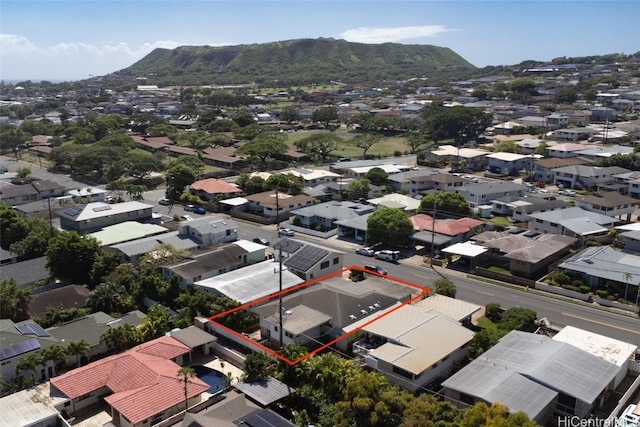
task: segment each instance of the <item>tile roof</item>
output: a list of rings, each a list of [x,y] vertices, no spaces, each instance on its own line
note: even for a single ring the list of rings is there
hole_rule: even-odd
[[[76,308],[83,308],[91,292],[87,287],[79,285],[70,285],[44,292],[32,294],[29,309],[29,315],[32,317],[44,314],[49,307],[61,309]]]
[[[106,402],[133,424],[138,423],[179,404],[184,401],[184,386],[177,374],[180,366],[165,357],[175,354],[174,348],[189,349],[173,338],[164,336],[123,353],[105,358],[51,379],[51,384],[66,395],[73,399],[106,387],[113,393],[105,398]],[[191,378],[187,387],[189,399],[209,390],[210,386],[197,378]]]
[[[235,185],[227,182],[223,180],[212,178],[197,181],[190,185],[190,189],[198,191],[203,191],[209,194],[217,194],[221,193],[228,194],[239,193],[242,191]]]
[[[428,231],[434,231],[437,233],[449,236],[454,236],[468,232],[474,228],[484,225],[484,222],[471,218],[462,218],[454,220],[449,219],[445,220],[440,220],[436,219],[434,224],[432,217],[426,214],[418,214],[409,218],[413,225],[415,230]]]
[[[543,158],[536,161],[536,166],[538,166],[549,169],[573,165],[584,165],[594,163],[587,159],[580,157],[571,157],[567,158],[557,157],[546,157],[548,158]]]

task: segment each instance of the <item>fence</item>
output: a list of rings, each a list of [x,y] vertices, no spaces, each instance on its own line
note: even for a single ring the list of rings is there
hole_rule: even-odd
[[[504,274],[492,271],[482,267],[478,267],[474,270],[473,274],[480,276],[513,284],[523,286],[527,286],[531,288],[535,288],[536,282],[530,279],[521,277]]]

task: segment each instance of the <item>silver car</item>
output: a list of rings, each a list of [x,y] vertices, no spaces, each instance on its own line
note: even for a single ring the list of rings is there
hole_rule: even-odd
[[[356,250],[356,253],[362,255],[372,257],[374,256],[374,250],[368,247],[361,247]]]

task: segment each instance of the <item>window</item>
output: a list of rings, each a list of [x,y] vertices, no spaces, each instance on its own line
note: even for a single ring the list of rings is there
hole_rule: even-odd
[[[333,264],[335,265],[339,263],[339,257],[337,257],[333,259]]]
[[[413,379],[413,374],[403,369],[396,366],[393,366],[392,372],[397,374],[409,379]]]
[[[472,396],[465,393],[460,393],[460,401],[464,403],[469,405],[473,405],[474,403],[474,399]]]
[[[323,269],[328,268],[330,264],[330,262],[328,261],[324,261],[326,262],[322,262],[320,268]]]
[[[287,337],[293,339],[293,334],[291,332],[285,331],[286,338]]]

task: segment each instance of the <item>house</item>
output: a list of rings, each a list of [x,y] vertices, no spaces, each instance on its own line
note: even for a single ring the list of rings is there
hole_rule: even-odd
[[[87,287],[79,285],[63,286],[58,288],[36,293],[32,293],[29,305],[29,314],[32,318],[38,316],[44,315],[49,308],[60,309],[83,308],[90,294],[90,290]]]
[[[621,191],[622,194],[626,194],[636,199],[640,199],[640,172],[636,171],[632,171],[628,172],[614,175],[615,181],[626,186],[626,191]]]
[[[15,185],[6,183],[0,187],[0,199],[9,206],[15,206],[39,200],[39,194],[37,190],[33,185],[29,184]]]
[[[497,199],[491,200],[491,212],[497,215],[510,217],[514,223],[527,222],[530,220],[529,214],[536,212],[545,212],[550,210],[559,209],[570,207],[570,203],[555,198],[549,199],[538,197],[532,195],[523,197],[517,196],[509,196]]]
[[[594,194],[589,194],[575,199],[575,206],[581,208],[616,218],[619,218],[627,221],[631,221],[631,217],[635,210],[639,202],[634,198],[619,193],[615,191],[602,191]]]
[[[379,207],[384,207],[395,208],[400,209],[406,213],[414,213],[419,209],[420,205],[420,200],[407,196],[397,193],[390,193],[378,198],[369,199],[368,202],[372,205]]]
[[[417,392],[442,377],[448,376],[454,369],[454,365],[465,359],[468,344],[474,336],[473,332],[454,320],[433,309],[412,305],[403,305],[372,322],[363,325],[358,334],[362,338],[353,344],[353,353],[362,358],[367,367],[387,377],[389,381],[412,393]]]
[[[338,235],[342,237],[349,238],[359,242],[366,242],[367,238],[368,218],[371,213],[367,213],[367,214],[351,218],[351,219],[338,220],[334,222],[338,227]]]
[[[415,289],[393,283],[380,278],[370,277],[365,282],[367,286],[337,277],[332,277],[282,297],[282,305],[284,309],[282,337],[284,345],[296,342],[305,345],[315,345],[319,338],[329,341],[350,332],[351,326],[364,319],[369,322],[400,302],[409,300]],[[260,325],[262,338],[278,344],[280,336],[280,302],[276,300],[255,306],[249,309],[260,316]],[[345,338],[335,343],[341,351],[348,351],[354,339]]]
[[[159,235],[167,233],[169,229],[160,225],[145,223],[140,223],[136,221],[126,221],[121,223],[105,227],[98,231],[92,233],[88,233],[88,235],[95,238],[99,242],[101,246],[109,246],[125,242],[134,241],[145,238],[150,236]]]
[[[523,411],[529,418],[542,425],[549,425],[553,416],[575,416],[579,419],[585,419],[595,410],[602,406],[605,393],[612,391],[616,379],[621,368],[613,363],[602,359],[567,343],[554,340],[546,336],[520,331],[511,331],[494,346],[442,383],[445,399],[461,407],[471,406],[477,402],[495,403],[499,402],[507,406],[510,412]]]
[[[474,183],[456,190],[469,203],[471,208],[476,208],[483,205],[490,205],[492,200],[508,196],[524,196],[526,187],[524,185],[515,183],[510,181],[493,181],[491,182]]]
[[[544,234],[525,232],[518,234],[513,234],[509,231],[502,232],[489,231],[473,236],[471,240],[490,249],[489,262],[499,265],[505,265],[505,259],[508,263],[510,273],[516,276],[531,278],[539,277],[547,273],[548,267],[557,262],[569,254],[572,247],[577,242],[577,238],[553,234]]]
[[[618,166],[611,166],[607,167],[587,165],[572,165],[556,168],[554,169],[555,175],[554,184],[562,186],[565,188],[584,189],[588,189],[593,186],[615,182],[614,175],[630,172],[629,170]]]
[[[513,176],[518,175],[520,170],[533,170],[534,155],[528,155],[505,152],[499,152],[495,153],[487,154],[488,164],[487,170],[492,173],[504,175],[509,175]]]
[[[136,327],[142,323],[145,317],[144,313],[136,310],[125,315],[120,318],[115,318],[103,312],[98,312],[87,315],[47,329],[47,333],[53,337],[60,343],[65,346],[74,341],[83,340],[89,343],[91,348],[87,358],[91,360],[112,350],[109,346],[101,340],[102,334],[110,328],[115,328],[126,324],[130,324]],[[69,355],[68,360],[71,364],[75,364],[75,356]]]
[[[458,163],[461,168],[473,171],[487,170],[488,160],[486,156],[491,153],[480,149],[459,147],[451,145],[443,145],[426,153],[425,158],[438,161],[441,165]]]
[[[530,213],[529,230],[547,233],[552,233],[580,238],[592,235],[600,235],[608,233],[609,228],[613,227],[619,221],[611,217],[599,213],[593,212],[577,207],[571,207],[571,208],[552,210],[553,211]]]
[[[449,318],[466,326],[471,326],[474,319],[484,315],[483,307],[460,299],[438,294],[432,291],[427,297],[415,302],[413,306],[434,310],[444,315]]]
[[[238,226],[236,222],[230,219],[225,218],[212,215],[208,215],[203,217],[181,222],[178,227],[178,234],[181,239],[188,238],[194,240],[201,246],[209,246],[218,243],[226,243],[238,240]]]
[[[218,200],[232,198],[240,195],[242,191],[239,187],[224,180],[212,178],[205,179],[196,181],[189,186],[189,192],[201,198],[202,200],[211,202]]]
[[[330,164],[330,171],[337,173],[344,177],[359,178],[366,174],[371,168],[378,167],[384,170],[390,175],[413,170],[414,166],[409,159],[406,164],[401,164],[389,163],[389,160],[385,159],[373,159],[369,160],[347,160]],[[415,163],[415,158],[412,162]]]
[[[635,229],[637,230],[621,231],[618,236],[622,240],[624,245],[623,250],[626,252],[636,254],[640,254],[640,229]]]
[[[63,418],[64,405],[68,403],[68,399],[61,394],[51,393],[50,384],[48,381],[33,387],[0,398],[0,426],[5,427],[68,426],[68,421]]]
[[[39,200],[62,196],[64,193],[64,187],[57,183],[49,180],[37,180],[30,183],[37,191]]]
[[[313,279],[317,279],[321,277],[341,270],[343,265],[343,260],[344,252],[327,247],[311,243],[289,238],[283,238],[273,246],[274,252],[277,260],[284,258],[283,264],[286,268],[306,281]]]
[[[612,363],[619,367],[619,371],[614,383],[614,387],[618,387],[629,371],[630,360],[634,360],[638,346],[598,334],[571,326],[566,326],[552,337],[553,340],[566,343]]]
[[[105,202],[105,196],[111,191],[95,187],[82,187],[84,188],[75,189],[67,191],[67,194],[72,197],[75,202],[82,202],[86,203],[95,202]]]
[[[412,180],[415,179],[425,178],[436,173],[435,170],[426,169],[422,168],[418,168],[417,170],[413,170],[392,175],[387,177],[387,182],[395,192],[401,193],[405,194],[410,193],[410,185]]]
[[[588,127],[577,127],[573,128],[566,128],[558,129],[553,132],[554,138],[561,140],[568,140],[573,141],[582,140],[586,140],[594,135],[597,131],[592,128]]]
[[[194,237],[187,235],[181,234],[177,231],[171,232],[130,241],[110,245],[105,248],[109,251],[115,251],[119,253],[121,258],[121,263],[129,263],[135,266],[139,266],[140,258],[146,254],[152,251],[160,244],[170,244],[175,248],[189,251],[202,246],[201,242]]]
[[[451,174],[435,173],[425,175],[424,174],[410,178],[408,189],[408,193],[413,197],[421,195],[431,190],[435,192],[446,191],[455,191],[455,189],[468,185],[472,182],[468,179]]]
[[[579,157],[559,157],[556,156],[552,157],[548,157],[534,160],[533,181],[536,182],[550,183],[554,182],[555,176],[555,169],[566,166],[579,165],[587,165],[592,164],[592,161]]]
[[[0,269],[0,280],[11,279],[15,280],[16,286],[20,289],[28,287],[47,280],[51,277],[51,275],[47,267],[47,258],[44,256],[28,260],[16,262],[4,265]]]
[[[326,170],[320,169],[297,168],[292,170],[283,171],[282,174],[288,174],[302,179],[305,187],[313,187],[320,184],[335,183],[341,178],[340,174]]]
[[[577,153],[584,150],[589,148],[589,146],[578,143],[559,143],[561,144],[556,144],[547,148],[547,156],[556,158],[565,158],[578,157]]]
[[[193,352],[196,351],[200,355],[213,355],[214,347],[218,339],[204,330],[198,327],[192,325],[182,329],[170,331],[168,335],[185,345],[189,348],[189,362],[191,362],[193,358]]]
[[[640,256],[634,255],[605,246],[594,246],[588,247],[565,261],[558,266],[571,276],[578,277],[593,289],[603,286],[608,281],[612,281],[624,285],[629,285],[638,287],[640,284]]]
[[[408,217],[416,231],[412,237],[414,241],[430,248],[433,243],[435,253],[437,253],[443,248],[456,243],[467,240],[473,233],[484,229],[485,222],[471,218],[447,219],[436,219],[426,214],[418,214]]]
[[[104,401],[109,406],[110,414],[116,425],[135,427],[153,425],[184,410],[185,405],[190,406],[200,402],[202,394],[209,390],[210,386],[196,377],[186,378],[187,386],[178,374],[183,356],[189,353],[189,347],[169,336],[164,336],[136,347],[126,352],[114,355],[75,369],[52,379],[51,386],[69,399],[71,404],[64,409],[71,415]]]
[[[193,251],[189,256],[182,260],[161,266],[161,268],[164,278],[169,282],[174,275],[178,277],[181,285],[184,287],[191,285],[198,281],[202,280],[235,270],[249,264],[260,262],[265,260],[265,246],[245,240],[241,240],[235,242],[212,245],[205,248]]]
[[[152,213],[153,205],[148,204],[136,201],[130,201],[126,202],[110,204],[100,202],[94,202],[83,205],[76,205],[64,210],[56,212],[60,218],[60,224],[63,229],[70,231],[75,231],[80,234],[84,234],[95,231],[107,226],[116,224],[127,221],[151,222],[152,218]]]
[[[236,157],[235,153],[236,149],[233,145],[229,147],[225,147],[205,148],[202,152],[201,156],[203,161],[207,164],[227,169],[240,169],[246,165],[246,160],[241,157]]]
[[[283,219],[293,210],[312,205],[315,199],[304,194],[290,195],[285,192],[274,190],[258,193],[245,197],[249,202],[248,209],[253,212],[269,217],[279,217]]]
[[[290,222],[298,226],[310,229],[321,229],[330,230],[335,228],[336,221],[345,220],[369,214],[375,211],[375,207],[371,205],[348,201],[329,201],[327,202],[313,205],[290,211],[293,216]]]
[[[574,152],[577,156],[585,158],[589,160],[596,161],[602,159],[606,159],[612,156],[617,155],[628,155],[634,153],[634,148],[629,146],[613,145],[611,146],[601,146],[586,148],[582,150]]]
[[[32,320],[28,320],[16,323],[9,319],[0,319],[0,341],[2,344],[0,347],[0,372],[3,382],[6,383],[16,378],[16,370],[21,359],[39,351],[60,343],[58,339],[53,336]],[[34,370],[35,376],[43,381],[55,375],[52,361],[48,360],[41,364]]]
[[[239,269],[195,282],[193,287],[218,296],[226,296],[235,301],[244,304],[301,284],[305,281],[288,269],[280,268],[279,261],[267,260],[259,263],[249,265]]]

